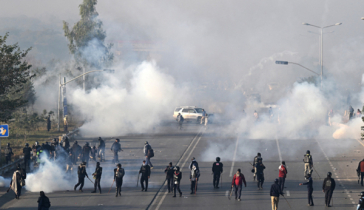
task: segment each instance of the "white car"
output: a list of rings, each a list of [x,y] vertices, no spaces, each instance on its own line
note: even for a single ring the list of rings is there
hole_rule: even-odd
[[[186,121],[195,121],[200,122],[202,116],[203,110],[202,108],[198,108],[195,106],[179,106],[181,107],[176,107],[174,111],[173,118],[176,119],[178,114],[178,113],[182,113],[181,114]]]

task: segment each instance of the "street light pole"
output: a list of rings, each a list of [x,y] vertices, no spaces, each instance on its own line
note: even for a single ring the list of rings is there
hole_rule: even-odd
[[[278,61],[274,62],[277,64],[284,65],[292,64],[297,65],[313,73],[317,75],[321,75],[320,74],[302,65],[297,63],[285,61]]]
[[[58,98],[57,109],[58,123],[57,128],[58,126],[58,132],[60,132],[60,105],[61,89],[61,74],[59,74],[59,81],[58,94]]]

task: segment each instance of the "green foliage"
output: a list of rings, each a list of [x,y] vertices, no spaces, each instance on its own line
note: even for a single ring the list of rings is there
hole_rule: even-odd
[[[8,45],[7,46],[6,41],[8,34],[4,36],[0,36],[0,102],[0,121],[6,121],[10,119],[13,112],[19,107],[21,107],[27,104],[27,100],[32,99],[34,103],[35,97],[34,89],[31,82],[31,78],[35,75],[30,74],[29,70],[32,66],[24,59],[27,55],[31,48],[24,50],[20,50],[18,44]]]
[[[68,46],[70,51],[75,57],[76,61],[81,63],[87,66],[96,67],[100,67],[109,63],[113,58],[113,54],[109,52],[112,46],[111,44],[107,46],[103,43],[106,37],[106,33],[102,27],[102,22],[98,18],[98,14],[95,7],[97,0],[84,0],[82,4],[79,6],[81,19],[73,26],[70,31],[69,24],[63,20],[63,28],[64,34],[67,38],[69,42]],[[89,53],[92,53],[93,56],[90,56]],[[91,51],[99,51],[97,52],[89,52]]]

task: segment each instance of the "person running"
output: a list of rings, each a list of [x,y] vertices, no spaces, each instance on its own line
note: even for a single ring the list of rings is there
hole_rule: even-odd
[[[146,141],[144,147],[144,156],[146,157],[145,161],[146,159],[146,164],[150,166],[151,169],[153,169],[153,165],[150,160],[150,157],[151,159],[153,155],[154,157],[154,150],[153,152],[152,148],[148,142],[149,141]]]
[[[238,169],[232,180],[232,188],[234,188],[235,192],[235,200],[241,201],[241,196],[242,186],[243,182],[246,188],[246,183],[244,175],[241,173],[241,169]]]
[[[311,175],[312,174],[308,174],[306,177],[307,182],[298,184],[301,185],[307,185],[308,195],[308,206],[314,206],[312,194],[313,192],[313,181]]]

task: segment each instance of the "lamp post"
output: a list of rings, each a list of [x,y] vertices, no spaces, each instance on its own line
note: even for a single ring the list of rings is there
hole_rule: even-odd
[[[284,65],[292,64],[297,65],[315,74],[319,76],[320,74],[310,69],[309,69],[306,67],[300,64],[292,62],[284,61],[278,61],[274,62],[277,64]]]
[[[59,74],[59,78],[58,99],[58,105],[57,103],[58,109],[58,132],[60,132],[60,108],[61,92],[61,88],[66,85],[66,84],[75,80],[81,77],[83,77],[87,74],[95,72],[109,72],[113,73],[115,71],[112,69],[105,69],[101,70],[95,70],[84,73],[83,74],[76,77],[72,79],[67,82],[62,83],[61,80],[61,74]],[[84,82],[83,84],[83,89],[84,87]]]
[[[330,25],[323,27],[318,26],[307,23],[301,23],[304,25],[315,27],[320,29],[320,36],[321,44],[320,42],[321,51],[320,55],[321,59],[320,58],[321,62],[320,60],[321,66],[321,86],[322,88],[323,74],[323,29],[328,28],[334,26],[338,26],[342,24],[343,23],[338,23],[331,25]]]

